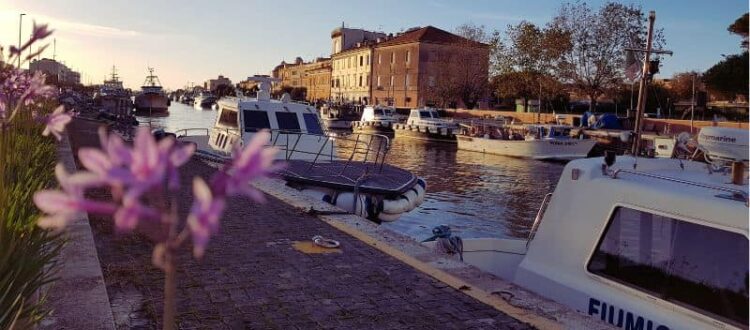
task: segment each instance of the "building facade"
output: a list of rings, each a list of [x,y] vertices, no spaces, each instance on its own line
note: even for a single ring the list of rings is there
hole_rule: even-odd
[[[431,26],[415,28],[382,42],[375,44],[372,53],[372,68],[371,79],[373,104],[385,104],[403,108],[411,108],[429,105],[456,108],[466,108],[465,100],[481,102],[485,99],[488,81],[489,49],[488,45],[470,40]],[[475,107],[480,104],[471,104]]]
[[[64,64],[52,59],[45,58],[38,60],[32,60],[29,64],[29,69],[31,72],[42,71],[48,78],[48,83],[55,83],[55,82],[67,84],[80,84],[80,73],[70,69]]]
[[[385,39],[386,33],[370,31],[359,29],[346,28],[342,26],[333,30],[331,34],[332,48],[331,54],[335,54],[349,49],[358,47],[357,44],[367,41],[375,41],[379,39]]]
[[[371,69],[372,47],[373,43],[359,44],[359,47],[351,48],[332,55],[331,92],[331,100],[338,103],[369,104],[371,100],[370,96],[371,92],[371,85],[370,81]]]
[[[304,87],[302,79],[304,75],[303,70],[304,61],[301,57],[297,57],[293,63],[287,63],[284,61],[273,69],[272,73],[272,77],[281,80],[274,84],[274,91],[280,91],[284,87],[299,88]]]
[[[331,93],[331,75],[332,69],[331,64],[332,62],[330,58],[318,58],[314,61],[303,65],[301,70],[303,75],[302,84],[306,89],[306,100],[310,102],[330,101]]]
[[[210,79],[205,82],[204,83],[204,88],[207,90],[214,92],[221,85],[233,86],[231,80],[227,78],[222,75],[219,75],[218,78],[214,79]]]

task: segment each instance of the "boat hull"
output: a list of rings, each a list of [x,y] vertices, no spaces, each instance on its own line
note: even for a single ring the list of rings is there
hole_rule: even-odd
[[[136,115],[148,116],[151,115],[163,115],[168,113],[169,100],[166,96],[162,94],[152,93],[142,93],[135,97],[134,107],[136,111]]]
[[[394,133],[393,123],[389,122],[373,121],[357,121],[352,123],[352,128],[355,133],[369,133],[373,134]]]
[[[587,156],[596,143],[596,141],[588,139],[565,139],[557,140],[551,139],[526,141],[514,140],[503,140],[459,135],[457,137],[458,149],[513,157],[528,158],[542,160],[569,160],[588,157]]]
[[[447,142],[452,143],[456,143],[455,129],[448,127],[431,127],[414,125],[396,124],[394,127],[395,137],[402,137],[421,140]]]

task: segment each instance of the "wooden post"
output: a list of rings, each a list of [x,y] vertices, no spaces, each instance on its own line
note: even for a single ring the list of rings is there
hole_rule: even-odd
[[[645,109],[650,60],[650,55],[652,47],[653,37],[653,30],[655,19],[655,11],[651,11],[649,14],[649,24],[647,36],[647,45],[644,57],[641,79],[639,87],[639,91],[635,124],[635,134],[631,152],[634,156],[638,155],[640,150],[643,115]]]

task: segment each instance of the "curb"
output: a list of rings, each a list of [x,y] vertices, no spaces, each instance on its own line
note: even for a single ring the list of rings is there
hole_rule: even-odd
[[[53,282],[48,289],[48,301],[46,306],[53,310],[40,324],[39,329],[115,329],[114,318],[111,310],[110,303],[88,217],[86,213],[79,213],[68,226],[64,235],[67,241],[58,257],[61,267],[57,275],[57,281]],[[58,145],[58,158],[68,171],[76,171],[76,166],[67,133]]]

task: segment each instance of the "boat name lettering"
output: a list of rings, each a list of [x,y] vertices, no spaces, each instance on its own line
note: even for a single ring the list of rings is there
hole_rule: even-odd
[[[671,330],[668,326],[662,325],[658,325],[654,322],[643,317],[630,312],[603,301],[600,301],[594,298],[589,298],[588,314],[592,316],[598,316],[601,320],[617,327],[629,330]]]
[[[555,145],[564,145],[566,146],[575,145],[578,143],[574,141],[562,141],[550,140],[549,143]]]
[[[737,139],[735,137],[727,136],[716,136],[705,134],[701,134],[701,137],[705,139],[710,141],[721,142],[736,143]]]

